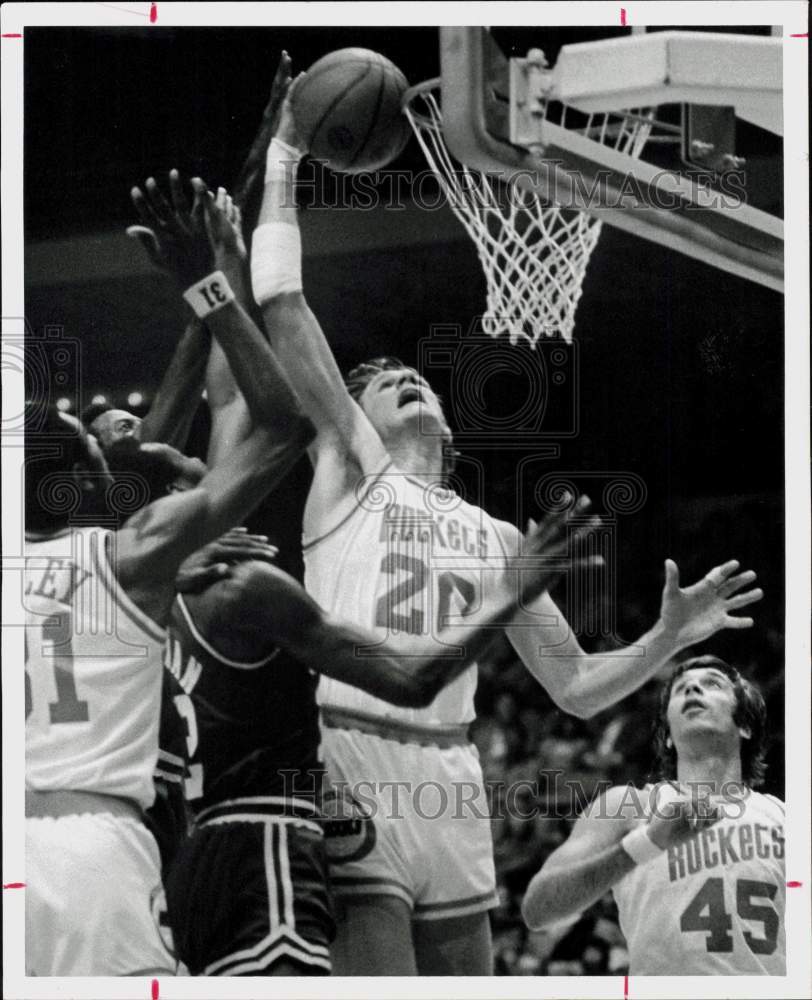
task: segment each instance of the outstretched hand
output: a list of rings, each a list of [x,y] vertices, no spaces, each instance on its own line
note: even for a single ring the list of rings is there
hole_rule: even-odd
[[[223,186],[218,188],[216,196],[212,195],[201,178],[192,178],[191,183],[195,193],[195,197],[201,206],[204,226],[213,254],[215,266],[225,268],[230,263],[243,263],[247,258],[247,251],[243,237],[240,210]]]
[[[678,567],[672,559],[665,562],[665,584],[662,597],[661,620],[667,632],[681,649],[702,641],[725,628],[743,629],[753,627],[753,618],[731,615],[734,611],[761,600],[763,592],[759,587],[741,592],[743,588],[754,582],[757,576],[752,570],[738,573],[739,561],[732,560],[714,568],[700,581],[686,588],[680,588]]]
[[[583,552],[580,543],[600,525],[600,517],[594,516],[580,522],[574,530],[570,521],[571,516],[585,516],[591,502],[587,496],[581,496],[571,511],[564,510],[548,514],[540,523],[530,520],[522,542],[521,557],[538,557],[524,573],[521,595],[522,603],[531,600],[553,587],[564,574],[577,570],[600,567],[604,562],[600,556]]]
[[[166,199],[153,177],[148,179],[145,186],[146,192],[135,186],[131,193],[133,203],[143,224],[129,227],[126,235],[138,240],[156,266],[174,276],[183,289],[218,268],[222,268],[230,278],[238,276],[247,258],[247,252],[242,233],[241,212],[231,197],[222,186],[214,196],[199,177],[190,179],[194,195],[191,206],[186,196],[178,172],[174,170],[169,173],[170,201]]]
[[[204,222],[204,201],[208,194],[203,184],[195,188],[194,202],[190,205],[185,193],[177,170],[172,170],[169,175],[170,201],[167,200],[154,178],[147,178],[144,191],[136,186],[131,189],[131,199],[142,224],[128,227],[126,234],[139,242],[155,265],[175,277],[182,288],[188,287],[207,275],[213,270],[214,254]]]
[[[212,585],[229,577],[235,564],[251,560],[259,560],[272,565],[279,551],[276,547],[268,544],[267,536],[248,534],[245,528],[233,529],[194,553],[181,564],[175,580],[175,588],[178,593],[194,594],[200,593]]]

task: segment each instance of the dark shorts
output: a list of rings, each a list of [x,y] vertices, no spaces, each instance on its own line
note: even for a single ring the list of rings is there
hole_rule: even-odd
[[[169,873],[166,886],[168,907],[177,953],[192,975],[221,976],[270,976],[278,963],[295,964],[302,974],[329,975],[331,967],[328,946],[336,933],[327,885],[327,870],[322,831],[316,822],[243,810],[211,819],[196,826]]]

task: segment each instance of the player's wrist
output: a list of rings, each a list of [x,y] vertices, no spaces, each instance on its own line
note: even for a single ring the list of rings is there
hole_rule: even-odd
[[[649,631],[638,641],[644,647],[646,658],[649,663],[663,664],[670,659],[684,647],[684,643],[680,641],[679,631],[672,627],[660,616]]]
[[[238,301],[243,302],[247,301],[250,294],[250,275],[248,261],[240,257],[237,253],[227,252],[221,255],[216,255],[215,267],[224,274]]]
[[[288,182],[292,184],[295,180],[298,167],[303,154],[293,141],[288,141],[278,136],[271,138],[266,157],[265,184],[275,181]]]
[[[226,276],[222,270],[215,270],[201,279],[191,284],[183,293],[183,297],[190,306],[199,320],[204,321],[208,317],[233,302],[236,297]]]
[[[645,864],[661,855],[663,849],[654,842],[649,835],[648,826],[638,826],[623,837],[620,844],[624,852],[638,865]]]

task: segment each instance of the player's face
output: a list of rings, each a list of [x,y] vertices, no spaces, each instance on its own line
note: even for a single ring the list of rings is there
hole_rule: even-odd
[[[676,679],[671,689],[667,715],[671,736],[677,751],[689,742],[694,735],[714,733],[723,738],[737,739],[741,734],[733,719],[736,711],[736,696],[733,683],[723,672],[713,667],[700,667],[687,671]]]
[[[140,441],[141,419],[126,411],[114,409],[101,414],[92,424],[92,432],[98,439],[102,449],[107,449],[116,441],[131,437]]]
[[[415,428],[436,426],[438,430],[450,435],[439,400],[426,381],[413,369],[404,368],[383,371],[376,375],[366,387],[360,398],[360,403],[370,421],[383,439],[391,432],[400,430],[406,422],[414,422]]]

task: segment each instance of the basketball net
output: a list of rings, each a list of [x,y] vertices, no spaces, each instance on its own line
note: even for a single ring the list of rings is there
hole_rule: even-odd
[[[542,336],[572,340],[575,315],[586,269],[602,228],[602,221],[586,213],[546,202],[537,193],[515,182],[480,173],[452,159],[443,134],[439,98],[440,80],[433,80],[412,89],[403,107],[430,166],[437,177],[450,206],[474,242],[487,281],[487,308],[482,320],[483,331],[492,337],[508,336],[512,345],[524,339],[534,347]],[[574,130],[629,156],[639,158],[652,126],[652,116],[636,113],[599,112],[588,115],[573,112],[586,122]],[[545,109],[547,118],[567,127],[568,107],[551,101]]]

